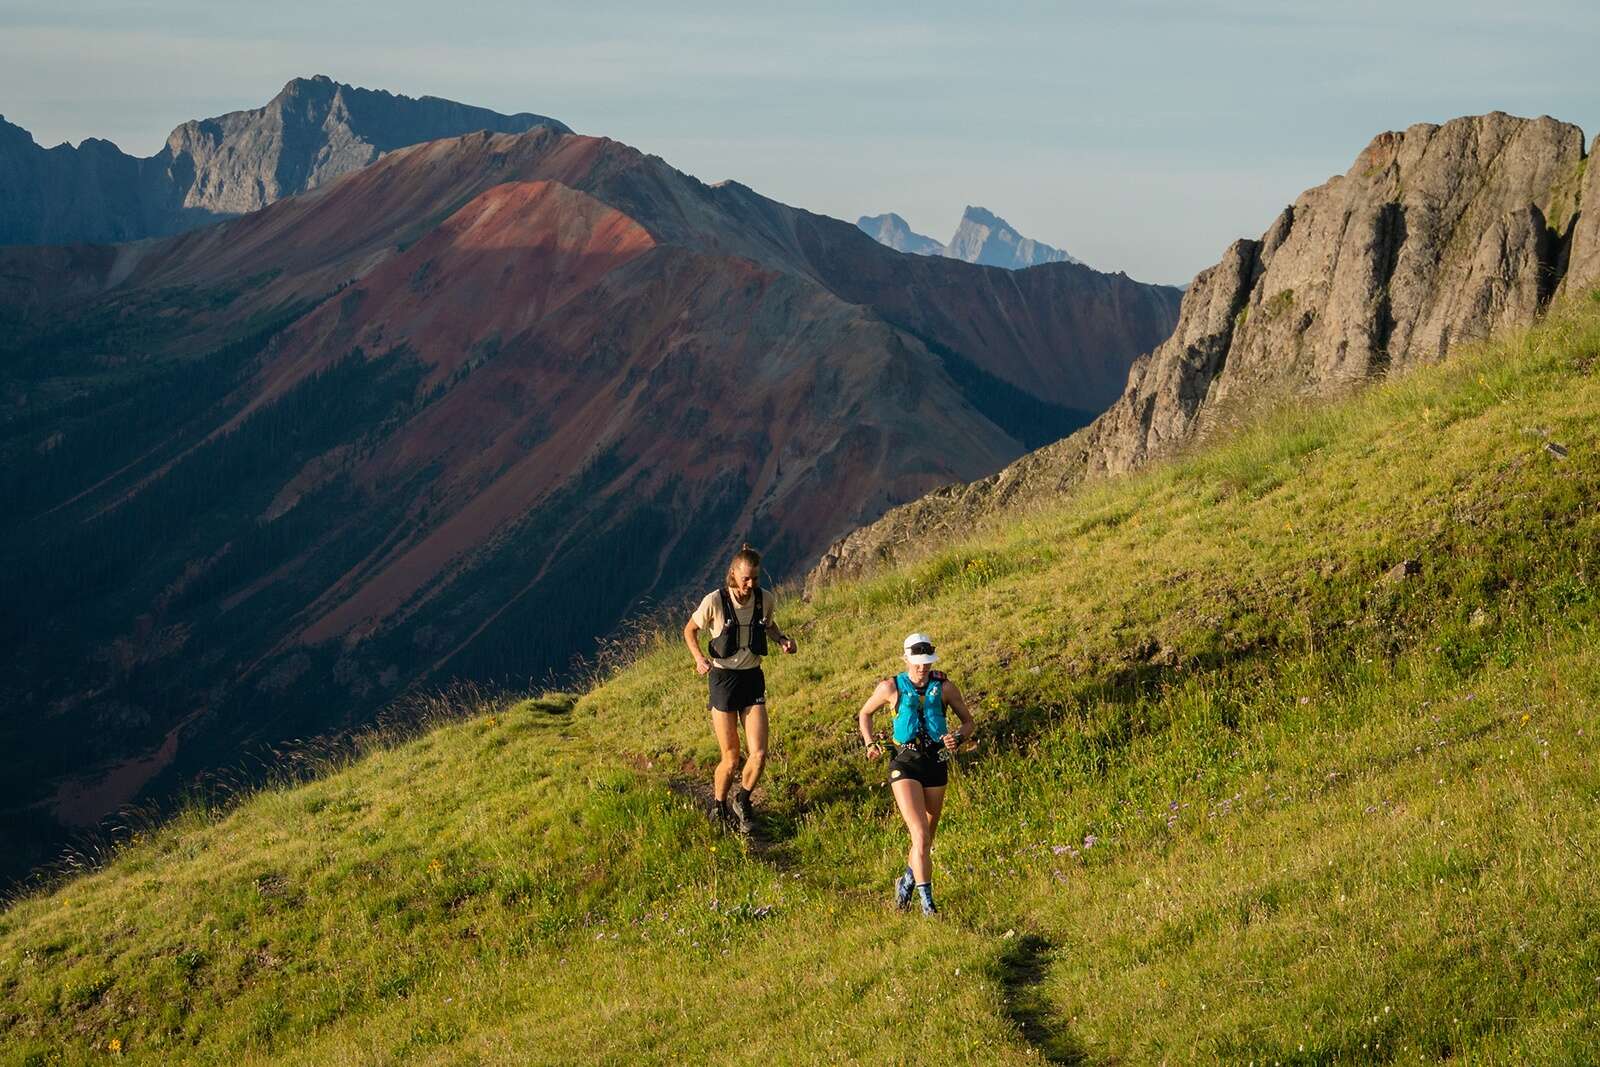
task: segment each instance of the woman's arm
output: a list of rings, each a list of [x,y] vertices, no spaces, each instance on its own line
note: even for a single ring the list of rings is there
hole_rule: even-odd
[[[872,728],[873,713],[879,707],[893,702],[894,684],[891,680],[883,680],[878,683],[873,692],[862,706],[858,714],[858,728],[869,759],[876,759],[881,752],[881,748],[874,739]]]
[[[961,726],[957,733],[946,739],[946,747],[953,749],[963,741],[971,738],[975,733],[975,722],[963,696],[955,684],[947,680],[944,686],[944,699],[948,706],[955,710],[961,721]]]

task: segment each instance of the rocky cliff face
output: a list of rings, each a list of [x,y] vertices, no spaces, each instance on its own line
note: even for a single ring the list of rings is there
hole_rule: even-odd
[[[1562,279],[1561,289],[1563,293],[1585,290],[1600,284],[1600,165],[1593,164],[1592,157],[1600,147],[1598,136],[1581,171],[1581,183],[1577,188],[1576,219],[1571,225],[1570,246],[1567,251],[1566,273]]]
[[[45,151],[23,130],[0,119],[0,244],[53,244],[115,242],[169,234],[255,210],[358,169],[396,148],[477,130],[518,133],[540,125],[568,130],[553,119],[525,113],[510,116],[433,97],[417,98],[351,87],[320,76],[292,81],[265,107],[185,123],[172,132],[163,151],[144,159],[128,156],[108,141],[88,139],[75,149],[65,144]]]
[[[1183,299],[1177,328],[1168,340],[1133,365],[1122,397],[1089,427],[978,483],[948,488],[890,513],[832,546],[810,580],[857,571],[890,554],[909,534],[1061,489],[1089,476],[1125,473],[1198,438],[1263,398],[1326,393],[1444,357],[1451,345],[1532,320],[1557,292],[1600,285],[1600,189],[1579,128],[1547,118],[1529,120],[1495,113],[1379,135],[1361,152],[1347,173],[1302,194],[1258,240],[1240,240],[1193,282]]]
[[[900,251],[922,255],[938,255],[980,265],[1016,270],[1049,263],[1082,263],[1064,251],[1023,236],[1005,221],[982,207],[968,206],[951,241],[942,245],[933,239],[912,231],[904,219],[894,213],[860,218],[856,226],[880,243]]]

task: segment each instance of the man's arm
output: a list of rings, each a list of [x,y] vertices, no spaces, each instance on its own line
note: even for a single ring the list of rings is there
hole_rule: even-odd
[[[692,617],[686,624],[683,630],[684,639],[693,657],[694,665],[697,674],[703,675],[707,674],[710,668],[710,664],[701,651],[698,641],[700,626]]]
[[[764,623],[764,627],[768,635],[776,639],[784,652],[791,654],[797,652],[797,643],[782,632],[775,620],[769,617]]]
[[[771,637],[777,640],[781,649],[786,653],[792,654],[797,651],[797,643],[781,631],[775,619],[775,597],[769,591],[766,595],[770,600],[773,609],[768,611],[763,623],[764,630]]]

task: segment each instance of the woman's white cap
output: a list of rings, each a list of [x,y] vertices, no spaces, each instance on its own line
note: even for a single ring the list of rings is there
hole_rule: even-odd
[[[931,664],[938,660],[931,637],[921,632],[916,632],[907,636],[903,644],[905,658],[909,664]]]

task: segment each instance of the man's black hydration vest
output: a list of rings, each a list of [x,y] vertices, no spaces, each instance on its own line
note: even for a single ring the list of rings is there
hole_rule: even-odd
[[[750,625],[744,627],[738,621],[730,594],[725,584],[719,591],[724,619],[724,629],[708,643],[711,654],[714,658],[725,659],[735,656],[740,649],[748,648],[755,656],[767,655],[767,643],[764,625],[762,593],[758,585],[754,592],[754,602]],[[741,631],[745,632],[746,640],[740,640]]]

